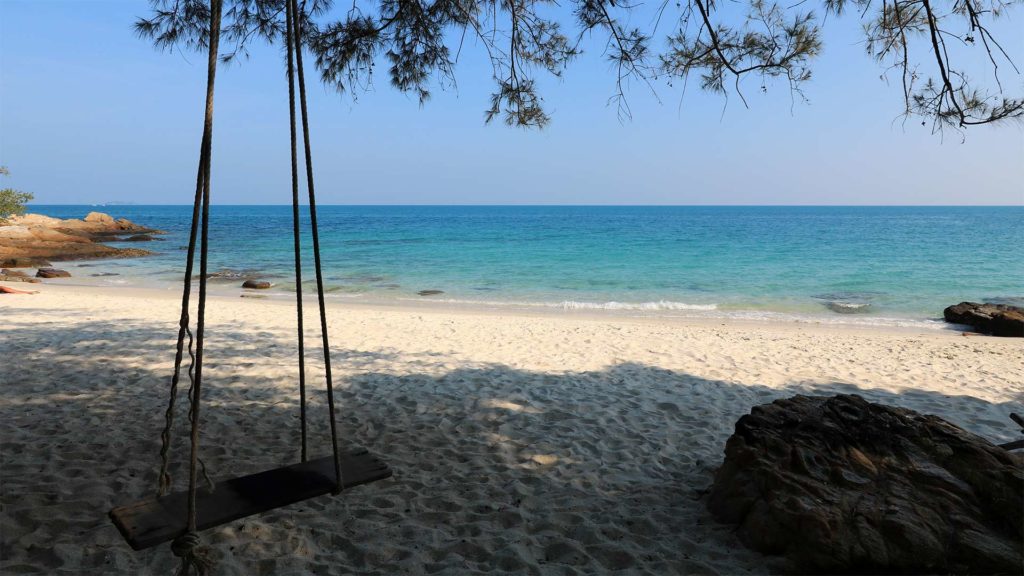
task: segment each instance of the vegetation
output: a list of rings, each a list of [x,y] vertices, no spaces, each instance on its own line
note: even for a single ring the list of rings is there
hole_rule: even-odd
[[[495,88],[484,114],[487,122],[499,117],[512,126],[544,126],[549,120],[536,84],[537,71],[557,76],[588,46],[596,45],[615,69],[612,98],[624,118],[630,115],[625,93],[631,81],[654,90],[657,83],[686,82],[695,76],[701,88],[727,96],[734,93],[746,104],[744,88],[750,78],[765,92],[773,80],[781,80],[794,96],[801,96],[801,85],[811,77],[810,63],[822,51],[821,30],[827,20],[851,12],[862,20],[867,52],[900,80],[903,94],[903,115],[930,121],[937,130],[1024,118],[1024,99],[1005,96],[1000,73],[1019,72],[990,29],[993,21],[1024,0],[818,0],[782,1],[662,0],[652,5],[623,0],[354,0],[332,7],[332,0],[303,0],[301,27],[324,82],[340,91],[368,88],[378,65],[385,64],[391,85],[426,102],[432,85],[454,86],[454,69],[462,50],[477,46],[487,52]],[[205,49],[209,35],[209,0],[150,0],[155,12],[135,24],[138,33],[162,48]],[[278,43],[284,33],[284,0],[224,0],[223,37],[231,49],[220,56],[225,62],[244,54],[253,38]],[[987,81],[978,82],[967,68],[981,68]],[[649,21],[647,28],[630,23]]]
[[[12,215],[24,213],[26,204],[35,197],[30,193],[20,191],[10,188],[0,189],[0,224],[5,223],[7,218]],[[9,171],[5,166],[0,166],[0,176],[9,176]]]

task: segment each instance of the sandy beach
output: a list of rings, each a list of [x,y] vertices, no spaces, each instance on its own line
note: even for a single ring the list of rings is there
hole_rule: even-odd
[[[774,560],[743,548],[729,527],[715,523],[702,500],[735,422],[753,406],[796,394],[858,393],[873,401],[929,412],[994,441],[1018,438],[1007,414],[1024,410],[1024,349],[1018,340],[924,330],[686,320],[556,312],[532,314],[417,306],[391,307],[332,303],[328,311],[343,444],[366,447],[392,466],[394,478],[229,524],[203,534],[219,555],[218,573],[227,574],[626,574],[760,574],[772,571]],[[171,574],[177,563],[166,545],[134,554],[106,517],[108,509],[153,494],[180,297],[175,292],[45,285],[35,295],[0,295],[0,441],[2,574]],[[294,303],[218,296],[208,304],[202,456],[214,479],[239,475],[298,461],[298,406]],[[307,367],[311,388],[312,455],[327,455],[329,446],[315,305],[307,306]],[[185,487],[186,440],[178,425],[176,487]]]

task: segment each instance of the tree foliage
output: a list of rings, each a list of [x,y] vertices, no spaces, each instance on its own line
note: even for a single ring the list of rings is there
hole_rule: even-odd
[[[9,216],[24,213],[26,204],[35,197],[30,193],[23,192],[10,188],[0,189],[0,224],[4,224]],[[9,176],[9,171],[5,166],[0,166],[0,176]]]
[[[543,126],[550,121],[537,86],[537,73],[559,76],[582,51],[585,39],[598,38],[605,57],[615,70],[612,97],[622,116],[630,116],[626,93],[631,81],[651,88],[656,80],[686,81],[695,76],[703,89],[725,95],[736,94],[744,101],[745,80],[753,77],[764,91],[772,80],[781,79],[792,93],[801,95],[801,85],[811,78],[811,62],[822,52],[821,30],[827,18],[855,11],[862,19],[867,53],[901,77],[905,115],[932,121],[936,130],[1024,118],[1024,99],[1006,95],[999,73],[1008,67],[1020,74],[990,29],[993,21],[1024,0],[820,0],[816,6],[805,0],[781,4],[771,0],[753,0],[720,6],[721,0],[662,0],[649,27],[631,26],[644,6],[627,0],[570,0],[566,5],[553,0],[355,0],[334,6],[332,0],[305,0],[301,6],[303,31],[324,83],[342,92],[368,88],[378,65],[385,65],[391,85],[426,102],[434,86],[444,87],[455,83],[455,65],[467,41],[485,50],[491,66],[494,89],[484,115],[487,122],[499,118],[511,126]],[[151,0],[153,14],[136,22],[137,32],[162,48],[205,49],[208,39],[209,0]],[[285,0],[225,0],[223,35],[230,49],[220,56],[226,61],[247,54],[247,45],[256,38],[273,43],[282,42]],[[968,73],[974,50],[984,55],[980,83]]]

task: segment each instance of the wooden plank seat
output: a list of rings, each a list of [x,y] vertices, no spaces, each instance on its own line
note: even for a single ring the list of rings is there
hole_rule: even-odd
[[[202,489],[197,490],[197,529],[201,531],[252,515],[257,514],[332,492],[336,485],[333,455],[318,459],[218,482],[213,491]],[[115,508],[108,514],[125,539],[134,550],[145,549],[174,539],[186,532],[187,505],[188,495],[186,490],[148,499],[129,505]],[[393,473],[385,464],[363,449],[340,455],[343,485],[345,489],[390,477]]]

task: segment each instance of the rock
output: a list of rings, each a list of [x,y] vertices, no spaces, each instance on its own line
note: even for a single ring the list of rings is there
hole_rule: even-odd
[[[4,270],[0,275],[0,281],[5,282],[14,282],[37,283],[41,283],[40,279],[28,277],[22,273],[14,274],[6,274],[14,271]]]
[[[114,224],[114,218],[107,214],[98,212],[89,212],[83,221],[90,223],[95,223]]]
[[[234,282],[238,280],[256,280],[260,277],[261,272],[257,270],[237,270],[224,268],[213,272],[208,272],[206,276],[207,280],[222,281],[226,281]],[[192,276],[194,280],[198,280],[200,277],[199,273]]]
[[[28,274],[19,270],[15,270],[6,268],[3,268],[0,272],[0,274],[7,276],[16,276],[25,278],[29,277]]]
[[[115,273],[104,272],[102,273],[95,273],[89,275],[92,277],[103,277],[118,276],[121,274]]]
[[[962,303],[945,308],[943,315],[946,322],[970,325],[977,331],[997,336],[1012,337],[1024,337],[1024,308],[1005,304],[986,304],[971,302],[960,302]]]
[[[767,554],[785,555],[790,571],[805,573],[930,573],[1018,573],[1024,564],[1024,459],[937,417],[868,402],[855,394],[830,397],[797,396],[757,407],[738,421],[708,498],[708,507],[718,520],[738,525],[737,534],[746,545]]]
[[[416,293],[419,295],[422,296],[429,296],[442,294],[445,293],[441,290],[422,290]]]
[[[41,278],[51,278],[70,277],[71,275],[68,271],[52,268],[40,268],[37,272],[36,277]]]
[[[14,216],[8,219],[7,226],[0,227],[0,262],[20,258],[44,258],[48,260],[75,260],[93,258],[117,258],[149,255],[148,250],[115,248],[100,243],[118,240],[118,235],[146,235],[159,234],[163,232],[137,225],[126,220],[115,221],[108,215],[94,212],[89,214],[85,220],[68,219],[64,220],[33,214]]]
[[[38,214],[25,214],[10,218],[19,224],[25,226],[39,226],[51,228],[54,228],[60,225],[61,221],[60,219]]]
[[[30,227],[23,225],[6,225],[4,226],[0,226],[0,239],[32,239],[34,236]]]
[[[15,268],[32,268],[47,267],[52,266],[50,262],[42,258],[33,258],[17,257],[0,260],[0,266]]]
[[[870,304],[862,302],[829,301],[825,303],[825,306],[832,311],[841,314],[849,314],[866,313],[870,311]]]
[[[871,311],[871,301],[881,294],[877,292],[865,291],[858,292],[850,291],[841,291],[814,295],[811,297],[820,300],[825,307],[834,312],[842,314],[850,314],[867,313]]]
[[[269,281],[250,280],[246,280],[242,285],[243,288],[252,289],[270,289],[272,285]]]
[[[81,243],[85,244],[93,242],[88,236],[74,233],[70,234],[60,230],[41,227],[31,227],[32,236],[36,241],[47,242],[74,243]]]
[[[159,240],[147,234],[139,234],[137,235],[133,235],[123,240],[129,242],[143,242]],[[115,241],[114,239],[109,241]]]

